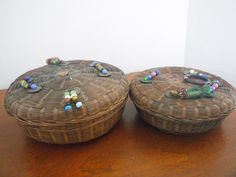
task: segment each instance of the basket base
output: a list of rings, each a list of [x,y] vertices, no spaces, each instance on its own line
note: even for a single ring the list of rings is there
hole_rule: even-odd
[[[162,115],[153,115],[143,110],[136,106],[135,106],[138,112],[144,121],[163,132],[170,134],[179,135],[183,135],[198,134],[207,132],[215,128],[221,124],[225,118],[226,117],[217,118],[219,119],[205,120],[197,120],[193,121],[189,120],[174,119],[166,117]]]
[[[103,116],[104,117],[99,117],[88,124],[88,126],[81,128],[81,124],[77,124],[73,125],[73,128],[69,129],[68,127],[63,129],[63,127],[54,129],[53,128],[47,129],[39,127],[31,126],[21,121],[17,121],[24,130],[27,136],[37,141],[52,144],[72,144],[76,143],[85,142],[95,139],[109,132],[116,124],[119,121],[124,110],[125,102],[119,106],[115,109],[113,109],[110,113]]]

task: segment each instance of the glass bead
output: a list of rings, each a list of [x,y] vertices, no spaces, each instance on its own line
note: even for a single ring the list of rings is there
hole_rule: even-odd
[[[72,97],[77,96],[77,94],[76,93],[72,93],[71,96]]]
[[[158,75],[160,74],[160,71],[158,70],[155,71],[157,76]]]
[[[102,71],[103,68],[104,70],[104,68],[101,64],[97,63],[96,66],[96,68],[100,71]]]
[[[65,102],[68,102],[66,103],[70,102],[71,96],[70,95],[66,95],[65,98]]]
[[[64,95],[64,97],[69,96],[70,96],[70,93],[69,92],[65,92]]]
[[[60,60],[58,58],[54,58],[52,61],[52,64],[55,65],[56,65],[60,64]]]
[[[151,74],[152,77],[155,77],[157,75],[155,71],[152,71]]]
[[[37,85],[36,84],[32,84],[31,83],[30,88],[33,90],[37,89]]]
[[[21,80],[20,82],[21,86],[27,89],[28,87],[29,89],[29,85],[25,80]]]
[[[218,84],[216,83],[215,82],[212,86],[216,88],[218,88]]]
[[[75,102],[78,98],[77,94],[76,96],[75,94],[73,97],[72,95],[72,100]]]
[[[20,83],[21,86],[24,87],[24,82],[27,82],[25,80],[21,80]]]
[[[102,74],[107,74],[108,72],[104,67],[101,71]]]
[[[214,87],[210,87],[209,91],[210,93],[214,92]]]
[[[146,75],[144,78],[144,81],[148,81],[148,77]]]
[[[80,108],[82,106],[82,102],[77,102],[76,104],[76,108]]]
[[[70,105],[66,105],[65,108],[64,108],[66,112],[71,111],[72,111],[72,106]]]
[[[65,102],[68,103],[70,102],[70,98],[65,98]]]
[[[153,77],[149,74],[150,75],[147,75],[148,80],[151,80],[152,78]]]
[[[26,82],[29,82],[31,78],[28,76],[26,76],[25,79]]]
[[[74,90],[73,89],[70,93],[71,97],[74,93],[75,94],[77,95],[76,91]]]
[[[192,74],[195,72],[195,71],[193,69],[189,71],[191,75]]]
[[[65,99],[69,98],[70,100],[71,96],[69,95],[65,95],[64,99],[65,97]]]

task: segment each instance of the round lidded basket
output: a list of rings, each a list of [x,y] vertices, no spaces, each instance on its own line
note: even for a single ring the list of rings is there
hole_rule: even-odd
[[[128,93],[129,87],[126,77],[122,71],[118,68],[109,64],[96,62],[85,60],[61,61],[61,59],[59,64],[56,59],[49,59],[47,65],[28,72],[19,77],[12,83],[7,91],[4,102],[7,112],[13,116],[25,131],[28,136],[38,141],[56,144],[65,144],[81,142],[85,142],[101,136],[109,131],[119,120],[123,112]],[[30,76],[29,85],[36,84],[38,89],[25,88],[20,84],[22,79]],[[107,72],[101,72],[104,67]],[[71,100],[76,96],[76,100]]]
[[[138,111],[144,120],[151,125],[163,131],[174,134],[196,134],[205,132],[216,127],[222,123],[222,122],[230,113],[235,107],[236,97],[234,88],[227,82],[221,78],[212,74],[202,71],[189,68],[179,67],[161,67],[159,68],[154,68],[137,73],[135,77],[131,82],[130,87],[130,96]],[[211,81],[215,81],[218,80],[219,82],[215,91],[209,90],[212,89]],[[159,71],[158,75],[148,78],[153,71]],[[192,77],[191,72],[197,73],[198,77]]]

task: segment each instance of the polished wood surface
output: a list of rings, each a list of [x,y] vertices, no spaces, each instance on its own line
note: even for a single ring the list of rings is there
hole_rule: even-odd
[[[26,137],[18,126],[15,120],[6,113],[3,106],[3,99],[6,91],[0,91],[0,177],[186,177],[236,177],[236,112],[234,112],[225,120],[221,126],[205,134],[190,136],[176,136],[163,133],[145,123],[138,115],[132,103],[128,100],[122,119],[109,133],[95,140],[86,143],[70,145],[53,145],[37,142]],[[133,75],[129,75],[130,80]]]

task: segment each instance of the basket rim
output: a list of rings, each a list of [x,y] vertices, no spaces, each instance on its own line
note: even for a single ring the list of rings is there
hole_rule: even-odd
[[[125,104],[128,97],[128,95],[123,99],[121,99],[118,103],[114,104],[104,111],[101,112],[101,111],[97,114],[92,115],[83,117],[83,119],[81,119],[79,118],[72,121],[65,122],[61,121],[58,121],[58,122],[47,120],[49,121],[42,121],[30,120],[24,119],[15,115],[12,115],[12,114],[8,112],[11,116],[17,120],[22,121],[28,124],[35,125],[40,125],[44,124],[46,126],[53,126],[70,125],[81,123],[82,123],[93,120],[99,117],[101,117],[109,113],[117,108],[121,107]],[[69,113],[70,115],[70,112]]]
[[[141,110],[155,117],[157,117],[161,116],[167,118],[165,119],[169,119],[183,122],[196,122],[194,123],[203,121],[218,120],[224,118],[230,114],[232,112],[230,111],[224,114],[215,116],[213,117],[199,118],[195,119],[197,118],[190,119],[192,118],[184,119],[180,118],[166,115],[158,112],[153,112],[149,110],[142,107],[135,102],[134,103],[135,107],[136,106]]]

